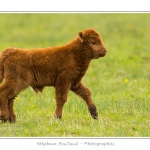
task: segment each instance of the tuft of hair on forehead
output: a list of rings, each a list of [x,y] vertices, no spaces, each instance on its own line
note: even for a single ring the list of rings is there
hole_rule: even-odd
[[[101,37],[99,33],[95,30],[91,28],[88,28],[88,29],[80,31],[78,34],[78,37],[82,44],[84,41],[87,41],[84,39],[88,38],[86,39],[93,38],[100,38],[101,40]]]
[[[97,36],[95,37],[99,36],[99,33],[95,30],[91,28],[84,30],[84,34],[87,36],[91,36],[89,37],[94,36],[94,37]]]

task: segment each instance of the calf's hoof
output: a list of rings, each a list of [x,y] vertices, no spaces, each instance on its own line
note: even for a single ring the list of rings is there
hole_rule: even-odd
[[[3,116],[0,116],[0,121],[1,119],[2,123],[6,123],[8,120],[9,119]]]
[[[89,109],[90,113],[93,119],[98,119],[98,114],[95,106],[94,105],[90,108]]]
[[[9,117],[9,122],[11,123],[15,123],[16,121],[16,116],[11,116],[13,117]]]
[[[9,116],[8,113],[4,112],[2,112],[1,108],[0,111],[0,119],[2,123],[4,123],[8,121],[9,120]]]
[[[54,118],[57,119],[62,119],[62,116],[56,115],[55,113]]]
[[[97,120],[98,119],[98,115],[92,115],[92,118]]]

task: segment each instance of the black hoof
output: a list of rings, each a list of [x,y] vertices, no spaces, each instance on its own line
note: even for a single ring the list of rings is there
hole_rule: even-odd
[[[55,113],[54,118],[57,119],[62,119],[62,116],[57,116]]]
[[[92,118],[96,120],[98,120],[98,116],[96,116],[92,115]]]
[[[16,117],[10,117],[9,120],[10,123],[15,123],[16,121]]]
[[[98,119],[98,114],[95,106],[93,105],[89,110],[91,115],[93,119]]]
[[[6,123],[8,119],[4,119],[6,118],[3,116],[1,116],[0,119],[2,123]]]

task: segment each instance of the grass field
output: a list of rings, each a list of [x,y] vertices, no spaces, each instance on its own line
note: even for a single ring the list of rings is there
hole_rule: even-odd
[[[65,105],[63,112],[63,116],[62,120],[57,120],[53,118],[55,108],[54,89],[51,87],[46,87],[42,94],[36,95],[30,87],[19,94],[15,101],[15,110],[17,118],[17,122],[14,124],[4,123],[6,124],[0,124],[0,137],[27,137],[31,136],[34,137],[38,136],[43,137],[63,137],[112,137],[143,137],[150,136],[150,26],[150,14],[0,14],[0,52],[7,47],[31,48],[36,47],[45,47],[65,44],[71,40],[77,35],[79,31],[90,27],[98,30],[101,34],[109,53],[103,58],[97,60],[93,60],[86,75],[83,79],[83,83],[91,89],[93,100],[97,107],[99,115],[99,120],[93,120],[91,117],[83,100],[71,92],[69,93],[68,100]]]

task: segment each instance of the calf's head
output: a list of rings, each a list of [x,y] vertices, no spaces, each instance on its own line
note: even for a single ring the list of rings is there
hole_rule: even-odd
[[[87,29],[83,31],[81,31],[78,33],[80,42],[84,45],[85,49],[90,53],[92,59],[96,59],[100,57],[102,57],[106,55],[107,51],[104,45],[102,38],[98,32],[90,28],[91,29]]]

